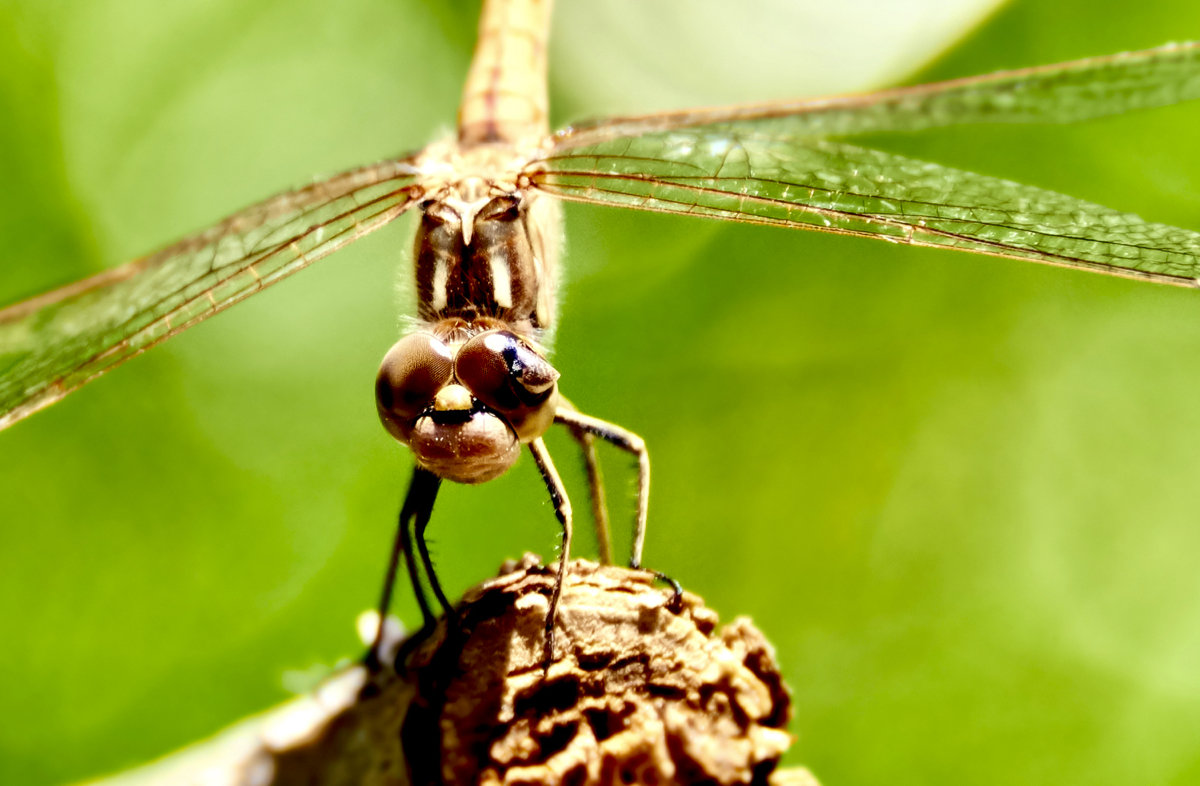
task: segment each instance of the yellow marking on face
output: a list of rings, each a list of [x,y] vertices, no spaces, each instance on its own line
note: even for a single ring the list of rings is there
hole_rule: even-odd
[[[464,386],[451,384],[444,387],[436,394],[434,401],[434,410],[443,412],[468,410],[472,408],[472,398],[470,393]]]

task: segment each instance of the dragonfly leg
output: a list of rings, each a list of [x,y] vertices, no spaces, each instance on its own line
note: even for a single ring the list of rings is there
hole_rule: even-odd
[[[678,614],[682,610],[683,600],[683,590],[681,584],[676,580],[670,576],[659,571],[649,571],[655,578],[671,587],[672,591],[672,597],[668,605],[668,609]]]
[[[583,457],[587,478],[600,560],[604,564],[613,565],[611,536],[603,482],[595,448],[595,439],[593,434],[578,427],[568,425],[569,432],[574,440],[579,444]]]
[[[637,508],[629,566],[640,569],[647,522],[650,469],[648,453],[644,440],[635,434],[611,423],[564,408],[560,408],[555,417],[555,421],[564,424],[573,431],[577,430],[600,438],[611,444],[636,456],[638,463],[638,485]]]
[[[422,633],[431,630],[435,622],[421,583],[413,550],[409,527],[414,518],[428,523],[440,484],[440,477],[418,467],[414,471],[398,519],[397,533],[393,544],[379,606],[379,626],[374,640],[364,660],[370,668],[378,667],[386,616],[389,610],[400,558],[403,554],[417,602],[423,617]],[[421,633],[409,639],[420,640]]]
[[[556,515],[562,527],[562,536],[557,575],[546,618],[543,658],[543,668],[548,671],[553,655],[553,638],[557,609],[562,593],[572,537],[572,515],[571,506],[563,484],[543,441],[540,437],[529,443],[529,447],[549,492],[555,508]]]
[[[448,623],[452,625],[456,623],[456,615],[453,607],[448,600],[437,578],[425,538],[425,530],[428,525],[430,516],[426,515],[417,517],[415,532],[418,550],[431,590],[441,606]]]

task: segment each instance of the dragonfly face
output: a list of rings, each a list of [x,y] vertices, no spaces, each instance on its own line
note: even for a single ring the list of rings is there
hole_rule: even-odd
[[[553,421],[558,402],[556,381],[559,375],[534,346],[490,318],[468,322],[458,319],[446,319],[409,335],[397,342],[384,358],[376,382],[376,401],[381,420],[390,433],[413,450],[418,464],[442,478],[463,483],[480,483],[500,476],[517,460],[520,446],[541,436]]]

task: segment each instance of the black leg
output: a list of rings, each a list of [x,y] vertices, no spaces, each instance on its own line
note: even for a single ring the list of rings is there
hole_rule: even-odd
[[[400,535],[402,542],[402,550],[413,591],[423,618],[422,630],[427,630],[433,627],[436,621],[424,592],[413,546],[413,539],[409,526],[422,531],[429,520],[440,484],[440,478],[419,467],[414,469],[414,473],[405,502],[400,515]]]
[[[398,519],[397,534],[393,544],[379,606],[379,624],[374,641],[365,659],[368,666],[374,668],[379,665],[379,655],[386,616],[389,610],[400,557],[404,557],[417,602],[423,617],[422,633],[431,629],[435,622],[421,584],[413,551],[409,525],[414,518],[427,524],[440,484],[440,478],[417,466],[414,470]]]
[[[682,609],[683,595],[682,587],[678,581],[664,573],[651,570],[650,573],[658,580],[668,585],[672,588],[672,597],[668,604],[668,609],[675,613],[679,613]]]
[[[529,447],[549,492],[562,528],[562,537],[557,575],[546,617],[543,658],[543,670],[548,672],[553,656],[554,627],[558,607],[564,584],[572,537],[572,517],[571,506],[562,482],[552,461],[542,439],[538,438],[529,443]]]
[[[431,590],[441,606],[448,623],[454,624],[456,620],[456,613],[444,593],[437,578],[425,538],[425,530],[429,522],[429,515],[417,517],[415,532],[417,546]]]

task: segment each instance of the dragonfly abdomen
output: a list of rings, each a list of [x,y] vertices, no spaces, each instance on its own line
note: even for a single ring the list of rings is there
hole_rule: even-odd
[[[508,0],[485,3],[481,16],[476,50],[464,89],[459,116],[459,141],[463,144],[510,142],[543,137],[548,133],[548,116],[546,43],[552,0]]]

